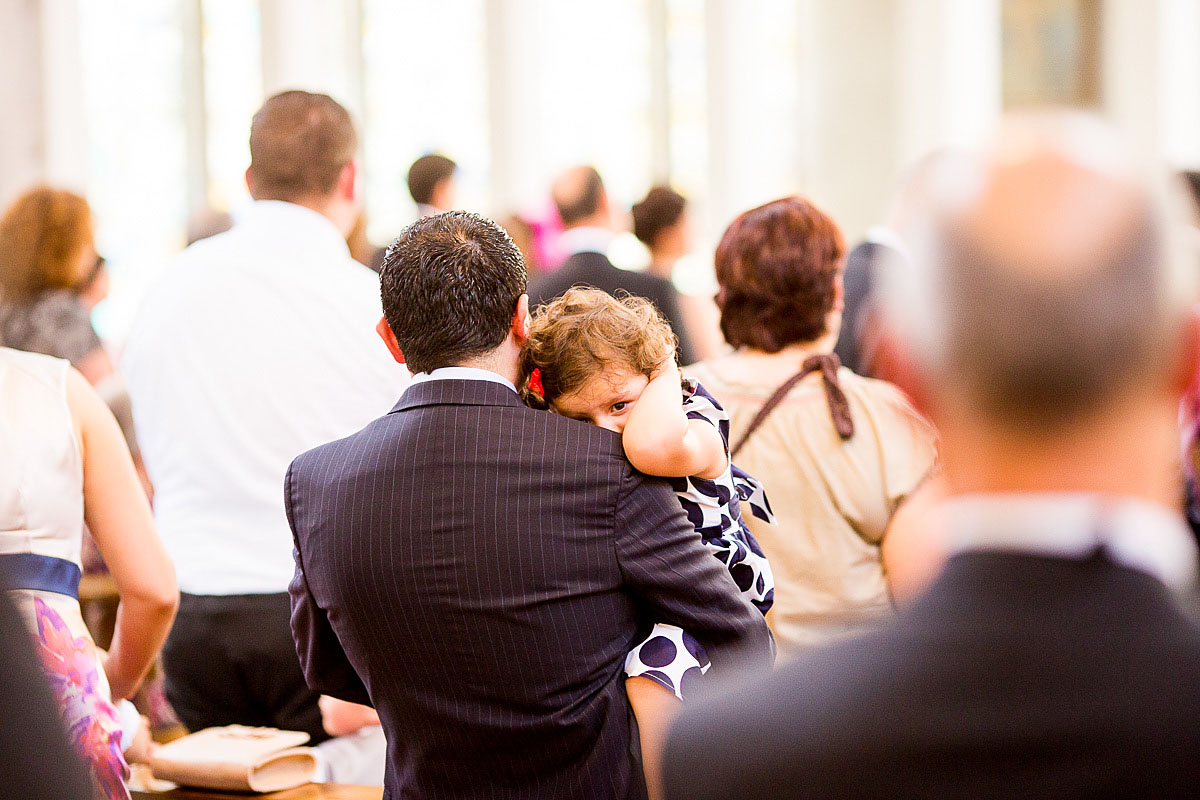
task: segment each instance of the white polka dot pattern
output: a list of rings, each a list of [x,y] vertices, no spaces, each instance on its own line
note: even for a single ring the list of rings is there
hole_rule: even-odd
[[[761,483],[731,464],[720,477],[711,480],[693,476],[672,479],[675,493],[689,520],[701,536],[705,548],[725,566],[744,596],[765,615],[773,602],[774,582],[770,564],[742,518],[741,503],[746,501],[755,515],[771,523],[775,521]],[[629,677],[646,677],[656,681],[683,699],[685,691],[707,670],[709,662],[701,645],[685,631],[670,625],[658,624],[647,639],[635,647],[626,660],[626,672]],[[718,429],[728,453],[729,426],[728,414],[696,381],[689,381],[684,393],[683,408],[689,419],[704,420]]]

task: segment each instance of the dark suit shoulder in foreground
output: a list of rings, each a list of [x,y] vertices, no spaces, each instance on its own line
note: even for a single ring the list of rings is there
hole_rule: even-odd
[[[669,799],[784,798],[1176,797],[1195,794],[1200,775],[1200,636],[1163,585],[1146,574],[1114,565],[1103,557],[1075,560],[997,554],[956,556],[926,596],[892,625],[863,638],[822,649],[776,672],[764,685],[686,709],[672,732],[665,763]]]
[[[760,661],[770,659],[770,638],[760,615],[743,600],[726,571],[706,552],[666,483],[636,474],[623,457],[619,435],[524,406],[509,388],[482,381],[431,381],[412,385],[392,412],[353,436],[301,455],[288,473],[287,506],[296,541],[298,570],[292,586],[293,630],[308,682],[318,691],[376,706],[388,737],[387,797],[522,798],[531,797],[630,798],[644,795],[636,741],[623,688],[623,657],[647,620],[669,621],[689,629],[708,649],[718,672],[746,649]]]

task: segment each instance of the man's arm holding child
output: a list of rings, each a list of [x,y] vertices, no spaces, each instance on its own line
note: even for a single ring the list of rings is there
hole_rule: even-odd
[[[617,508],[616,552],[624,580],[645,604],[653,621],[669,623],[685,629],[702,644],[718,673],[730,666],[769,667],[774,660],[774,642],[762,614],[743,596],[725,568],[706,550],[668,485],[631,471],[625,478]]]

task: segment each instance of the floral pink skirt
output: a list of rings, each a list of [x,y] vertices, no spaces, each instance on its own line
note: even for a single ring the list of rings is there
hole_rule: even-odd
[[[86,766],[94,785],[97,797],[107,800],[127,800],[130,796],[124,784],[129,772],[121,747],[122,729],[95,646],[83,622],[77,600],[66,595],[34,590],[10,590],[10,595],[29,623],[38,656],[49,682],[70,740]]]

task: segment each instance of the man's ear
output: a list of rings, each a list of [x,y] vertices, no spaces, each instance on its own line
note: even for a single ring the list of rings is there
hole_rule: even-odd
[[[528,294],[524,294],[519,298],[516,309],[512,319],[511,329],[514,339],[518,345],[522,345],[529,339],[531,321],[529,309],[529,299]]]
[[[402,364],[406,364],[406,360],[393,331],[385,318],[381,318],[377,324],[376,331],[387,347],[396,362]]]
[[[357,195],[357,163],[353,160],[344,166],[339,174],[336,190],[339,197],[349,202],[353,202]]]
[[[1172,389],[1180,394],[1190,393],[1194,395],[1200,393],[1200,309],[1193,309],[1186,320],[1183,340],[1175,369]]]
[[[610,226],[617,226],[617,221],[614,217],[613,210],[608,196],[607,191],[603,191],[599,199],[598,208],[599,214],[607,221]]]
[[[901,389],[909,398],[915,408],[927,418],[931,417],[930,398],[923,375],[911,357],[901,338],[885,324],[876,319],[877,329],[874,333],[875,347],[872,369],[875,376],[892,383]]]

